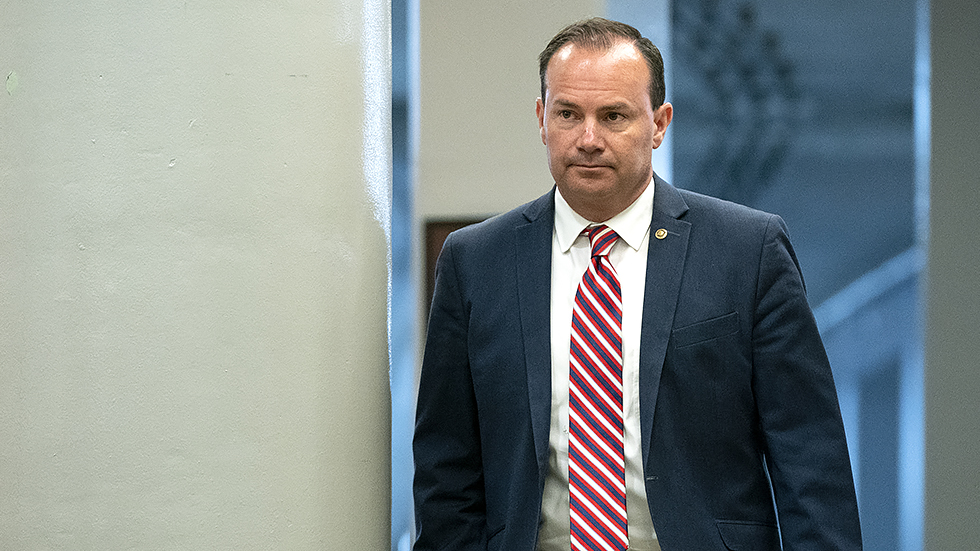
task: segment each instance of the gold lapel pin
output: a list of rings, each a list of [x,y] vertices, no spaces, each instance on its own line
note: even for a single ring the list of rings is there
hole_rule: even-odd
[[[665,239],[668,233],[667,230],[666,230],[662,228],[655,231],[655,237],[659,240]]]

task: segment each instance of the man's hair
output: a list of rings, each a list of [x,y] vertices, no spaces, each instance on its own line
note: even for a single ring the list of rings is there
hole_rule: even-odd
[[[571,43],[602,52],[607,50],[621,42],[633,44],[643,56],[648,67],[650,76],[649,94],[652,108],[656,109],[665,102],[664,66],[662,55],[656,46],[648,39],[643,37],[637,29],[627,24],[602,18],[592,18],[568,25],[555,35],[538,57],[542,101],[545,101],[547,67],[554,54],[565,45]]]

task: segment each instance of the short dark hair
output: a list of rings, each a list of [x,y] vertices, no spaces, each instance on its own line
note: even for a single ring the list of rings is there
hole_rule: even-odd
[[[571,43],[600,51],[606,51],[621,41],[633,44],[643,56],[649,69],[650,77],[649,93],[652,107],[656,109],[665,102],[664,65],[662,55],[655,45],[635,28],[627,24],[598,17],[573,23],[557,33],[538,57],[542,101],[545,101],[547,67],[554,54],[565,45]]]

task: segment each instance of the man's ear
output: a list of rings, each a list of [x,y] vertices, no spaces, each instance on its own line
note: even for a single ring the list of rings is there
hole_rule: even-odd
[[[656,128],[653,138],[653,148],[655,149],[659,147],[663,142],[667,128],[672,120],[672,105],[666,102],[654,111],[654,121]]]
[[[546,133],[544,125],[544,118],[545,112],[543,100],[539,97],[536,101],[536,113],[538,120],[540,134],[543,145],[547,145],[546,137]]]

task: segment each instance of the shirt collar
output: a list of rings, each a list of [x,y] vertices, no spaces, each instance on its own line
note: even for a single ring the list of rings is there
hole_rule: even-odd
[[[634,250],[638,250],[649,229],[652,218],[653,206],[654,185],[652,181],[636,200],[628,207],[604,223],[615,231],[624,242]],[[563,197],[557,188],[555,198],[555,221],[554,225],[560,251],[565,254],[570,249],[576,239],[585,228],[595,224],[580,215],[571,208]]]

